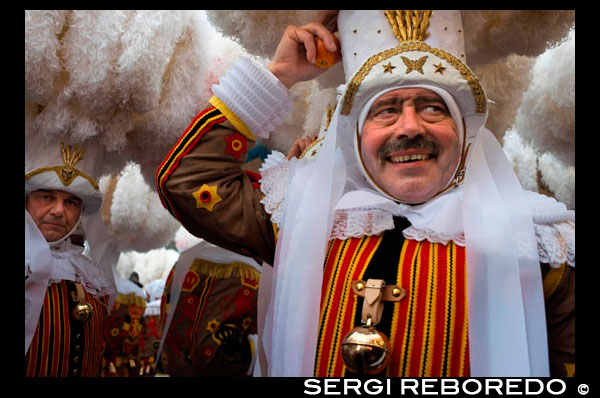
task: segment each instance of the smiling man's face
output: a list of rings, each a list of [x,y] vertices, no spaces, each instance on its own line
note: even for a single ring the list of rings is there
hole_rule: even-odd
[[[26,209],[41,232],[48,242],[52,242],[63,238],[66,234],[72,230],[79,218],[82,208],[82,201],[76,196],[66,192],[58,190],[36,190],[29,194],[26,201]]]
[[[422,88],[405,88],[391,91],[383,95],[373,103],[365,121],[360,139],[360,155],[364,165],[372,180],[383,190],[400,201],[410,203],[421,203],[427,201],[448,185],[459,163],[461,154],[461,146],[457,127],[441,97],[432,91]]]

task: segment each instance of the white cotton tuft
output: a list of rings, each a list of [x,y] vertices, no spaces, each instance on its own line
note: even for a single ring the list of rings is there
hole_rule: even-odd
[[[120,39],[131,13],[127,11],[103,10],[82,10],[71,13],[69,26],[62,40],[63,61],[68,75],[68,84],[67,89],[73,93],[73,98],[78,100],[79,104],[87,111],[94,114],[106,114],[115,107],[115,69],[121,47]]]
[[[39,108],[29,128],[38,132],[41,139],[48,141],[57,138],[79,143],[93,141],[112,154],[119,154],[123,161],[112,163],[116,167],[106,172],[118,172],[127,159],[140,165],[147,183],[152,184],[157,167],[196,114],[201,111],[212,94],[210,88],[242,51],[239,45],[223,37],[209,24],[203,11],[149,10],[72,10],[62,12],[40,11],[26,11],[26,100]]]
[[[136,112],[141,113],[154,109],[159,105],[162,93],[163,78],[170,64],[173,60],[173,54],[177,45],[190,21],[190,13],[183,11],[137,10],[128,19],[125,30],[120,38],[120,44],[122,48],[115,65],[115,84],[122,101],[129,104]]]
[[[246,51],[252,55],[271,58],[287,26],[292,25],[302,26],[315,19],[319,12],[318,10],[207,10],[208,21],[222,34],[240,44]]]
[[[513,54],[496,61],[479,67],[473,68],[474,73],[478,76],[481,83],[485,89],[487,97],[493,102],[488,104],[489,110],[489,114],[486,123],[486,127],[500,140],[504,134],[514,123],[517,112],[521,103],[523,93],[529,85],[531,80],[531,72],[534,62],[533,58]]]
[[[49,102],[55,89],[55,80],[61,69],[58,53],[60,45],[58,36],[63,29],[69,10],[25,10],[25,99],[38,104],[45,105]]]
[[[488,63],[507,56],[513,53],[520,55],[532,57],[540,55],[550,46],[558,44],[567,36],[570,29],[574,26],[575,10],[463,10],[461,14],[465,33],[465,49],[467,62],[471,67]]]
[[[180,253],[184,251],[201,242],[203,240],[195,236],[182,226],[176,231],[175,237],[175,245],[177,249]]]
[[[163,207],[157,193],[146,184],[140,172],[139,164],[128,163],[119,176],[111,196],[107,199],[107,192],[104,192],[104,201],[110,204],[109,215],[105,216],[105,224],[109,220],[108,228],[110,237],[119,247],[121,251],[133,250],[144,252],[156,248],[165,246],[173,237],[180,225]]]
[[[322,88],[322,86],[315,84],[307,96],[306,101],[308,105],[308,109],[304,123],[303,128],[305,135],[317,136],[322,123],[324,114],[326,114],[328,107],[335,108],[336,104],[337,93],[335,88]]]
[[[144,253],[138,253],[133,271],[138,273],[140,282],[144,285],[156,280],[166,279],[163,276],[168,273],[177,261],[179,257],[179,253],[174,250],[163,248],[157,248]]]
[[[565,164],[549,153],[545,153],[539,157],[538,163],[538,167],[541,173],[542,180],[553,193],[555,198],[566,205],[568,209],[575,210],[575,168]]]
[[[537,156],[533,148],[525,143],[516,131],[511,129],[512,130],[507,131],[503,139],[503,150],[511,164],[520,182],[524,189],[536,192],[538,191],[537,174]]]
[[[167,68],[164,73],[162,85],[163,90],[159,106],[145,113],[136,119],[134,130],[128,138],[136,153],[135,158],[142,168],[142,173],[148,184],[154,184],[154,177],[156,169],[165,156],[183,133],[195,115],[207,105],[212,93],[210,88],[242,52],[241,48],[231,40],[221,37],[207,21],[204,12],[196,12],[188,15],[186,28],[182,31]]]
[[[169,272],[179,258],[179,253],[173,250],[164,248],[158,248],[145,252],[129,251],[121,252],[116,267],[117,276],[124,280],[128,280],[132,273],[135,272],[139,275],[139,282],[144,286],[152,283],[158,280],[165,280]]]
[[[522,102],[516,118],[515,127],[520,133],[525,141],[529,142],[541,153],[547,152],[553,155],[567,166],[574,166],[575,118],[575,33],[573,29],[566,41],[556,47],[550,49],[536,59],[532,72],[532,80],[530,86],[523,95]]]

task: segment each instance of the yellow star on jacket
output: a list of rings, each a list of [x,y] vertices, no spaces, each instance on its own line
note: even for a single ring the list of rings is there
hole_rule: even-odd
[[[198,190],[191,193],[196,201],[196,208],[204,208],[212,212],[214,207],[216,203],[220,202],[223,199],[217,194],[217,185],[211,186],[206,185],[208,184],[203,184]]]

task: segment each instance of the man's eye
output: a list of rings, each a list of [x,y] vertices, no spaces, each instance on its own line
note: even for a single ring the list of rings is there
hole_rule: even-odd
[[[79,202],[74,201],[70,200],[65,201],[65,203],[68,207],[76,209],[77,208],[80,206]]]
[[[397,108],[391,107],[386,107],[388,108],[383,108],[379,110],[376,114],[376,116],[383,116],[394,115],[399,113],[399,111]]]
[[[422,108],[423,111],[429,113],[447,113],[447,111],[444,107],[436,105],[427,105]]]

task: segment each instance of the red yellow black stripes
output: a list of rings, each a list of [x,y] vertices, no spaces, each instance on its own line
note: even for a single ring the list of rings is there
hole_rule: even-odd
[[[350,288],[350,284],[354,280],[361,279],[364,269],[361,265],[369,263],[370,259],[380,243],[380,236],[374,236],[363,238],[352,238],[345,241],[335,240],[330,242],[329,253],[326,260],[321,302],[321,318],[315,375],[319,376],[338,375],[344,373],[344,366],[340,354],[340,345],[343,338],[354,326],[354,320],[356,312],[356,299]]]
[[[385,376],[424,377],[464,377],[469,375],[468,347],[467,339],[466,262],[464,248],[452,244],[444,245],[403,239],[399,231],[387,231],[381,236],[376,236],[330,241],[324,269],[319,336],[314,374],[319,377],[334,377],[351,375],[344,366],[341,357],[340,344],[346,334],[353,328],[360,325],[362,299],[355,296],[348,287],[352,280],[373,278],[384,279],[387,283],[399,285],[406,289],[407,295],[402,301],[395,303],[385,303],[382,321],[376,328],[389,336],[392,349],[392,361],[385,372]]]
[[[194,148],[196,144],[206,133],[212,129],[215,124],[224,122],[226,118],[219,110],[213,106],[206,109],[197,115],[163,161],[157,170],[156,177],[156,185],[159,196],[164,207],[174,216],[179,219],[179,216],[174,207],[169,200],[166,194],[165,185],[169,177],[179,164],[181,159]]]
[[[42,308],[39,322],[28,352],[25,358],[25,376],[65,377],[70,375],[73,358],[78,355],[77,365],[81,370],[80,376],[99,376],[101,363],[105,345],[104,323],[106,311],[101,302],[106,299],[96,299],[86,292],[86,301],[92,305],[93,311],[88,321],[81,327],[81,321],[74,319],[71,314],[74,303],[69,296],[68,281],[60,281],[62,282],[49,285]],[[76,336],[75,328],[83,331],[80,341],[74,343]],[[73,347],[80,345],[80,352],[76,353]]]
[[[398,283],[407,288],[407,297],[395,308],[390,342],[393,348],[392,360],[387,374],[391,376],[412,377],[465,377],[469,375],[469,368],[467,338],[467,316],[465,254],[464,248],[451,243],[447,245],[406,240],[402,252]]]

